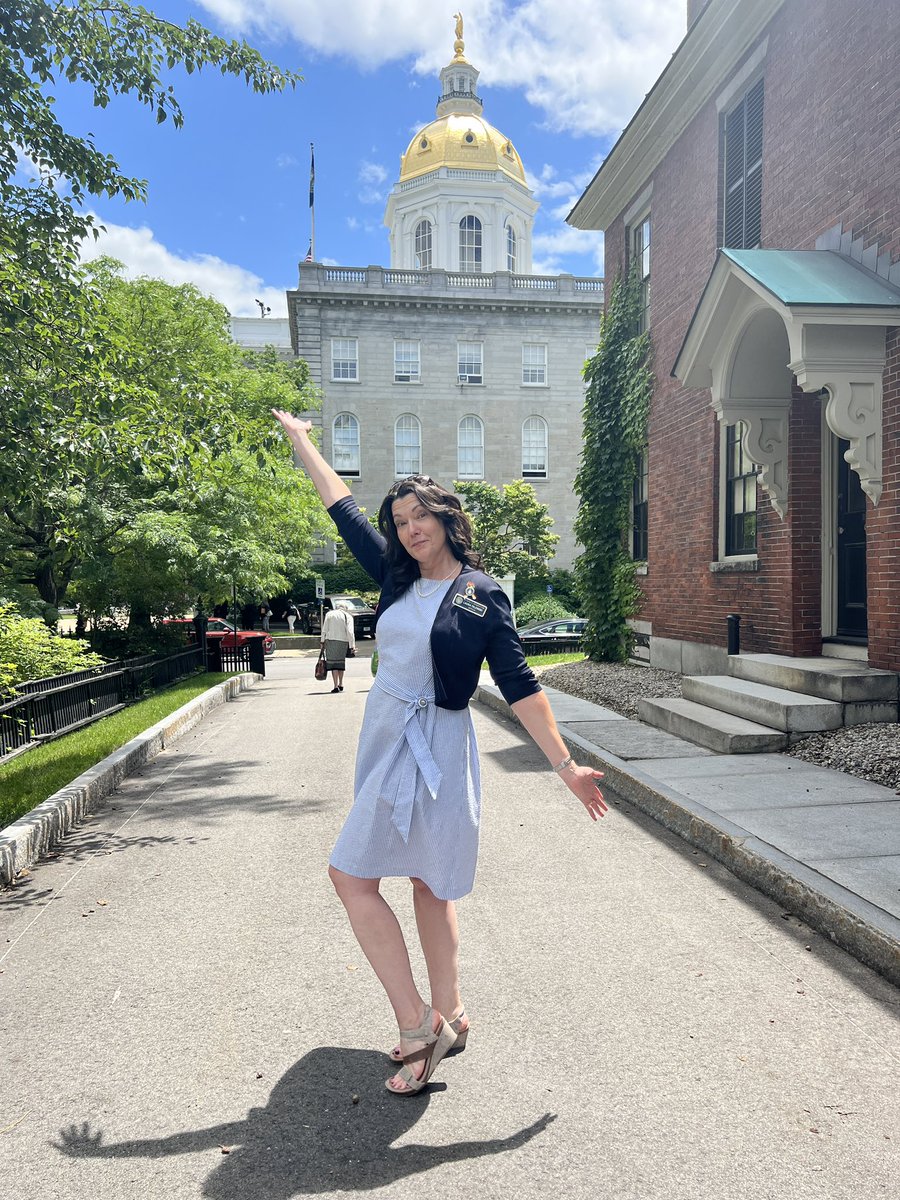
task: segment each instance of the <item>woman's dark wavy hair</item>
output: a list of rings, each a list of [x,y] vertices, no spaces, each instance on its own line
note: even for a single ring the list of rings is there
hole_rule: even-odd
[[[413,475],[398,481],[392,486],[379,509],[378,526],[387,543],[386,555],[390,570],[398,587],[408,587],[420,574],[419,565],[402,546],[395,528],[392,507],[395,500],[414,493],[423,506],[438,517],[444,527],[449,547],[456,558],[467,566],[482,568],[482,556],[472,548],[472,524],[458,497],[427,476]]]

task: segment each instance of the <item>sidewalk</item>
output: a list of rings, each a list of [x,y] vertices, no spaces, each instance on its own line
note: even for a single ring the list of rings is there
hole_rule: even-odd
[[[299,1196],[504,1200],[773,1200],[873,1200],[895,1196],[900,1166],[896,988],[620,796],[612,778],[618,758],[607,757],[611,817],[591,823],[523,731],[484,704],[473,705],[483,779],[484,815],[476,889],[460,903],[464,998],[474,1026],[465,1054],[447,1060],[423,1095],[400,1100],[384,1091],[397,1026],[325,872],[352,795],[356,741],[372,679],[367,661],[349,663],[344,694],[313,680],[313,654],[268,662],[266,677],[219,706],[129,777],[15,887],[0,894],[0,1036],[6,1069],[0,1082],[0,1173],[19,1200],[294,1200]],[[416,979],[427,987],[408,881],[388,878],[383,887],[409,937]],[[594,714],[559,694],[553,698],[570,729]]]
[[[604,771],[608,788],[716,860],[894,983],[900,985],[900,796],[888,788],[777,753],[721,755],[577,697],[548,687],[544,689],[566,742],[581,761],[593,763]],[[486,705],[512,715],[486,672],[477,696]]]

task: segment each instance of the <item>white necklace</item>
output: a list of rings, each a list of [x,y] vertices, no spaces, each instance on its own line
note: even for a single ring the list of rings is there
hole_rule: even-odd
[[[434,586],[427,591],[422,589],[421,584],[421,576],[417,577],[414,582],[416,592],[420,598],[427,598],[436,593],[442,584],[448,581],[458,574],[462,566],[458,563],[448,576],[438,580],[434,581]]]

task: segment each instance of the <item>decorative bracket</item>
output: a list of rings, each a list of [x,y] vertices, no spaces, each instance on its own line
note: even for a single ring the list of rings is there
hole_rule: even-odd
[[[713,406],[720,422],[728,425],[743,422],[742,446],[749,459],[760,467],[759,482],[769,497],[773,507],[783,521],[785,516],[788,498],[788,436],[791,399],[729,399],[713,400]]]
[[[789,364],[803,390],[827,394],[825,413],[827,425],[836,436],[849,442],[845,459],[859,477],[862,489],[876,506],[882,493],[882,430],[883,372],[885,361],[885,330],[883,326],[806,326],[799,329],[801,354]],[[796,344],[795,334],[790,333],[793,351]]]

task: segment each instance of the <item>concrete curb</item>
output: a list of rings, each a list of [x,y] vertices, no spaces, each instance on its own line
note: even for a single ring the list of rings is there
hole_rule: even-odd
[[[896,986],[900,986],[900,921],[801,862],[789,856],[696,801],[647,776],[607,751],[603,751],[559,722],[562,740],[586,762],[604,771],[610,789],[669,830],[728,868],[733,874],[769,897]],[[481,703],[515,721],[515,716],[502,698],[479,685],[475,696]]]
[[[206,691],[137,736],[0,832],[0,884],[9,884],[20,870],[36,861],[44,852],[68,832],[84,815],[93,811],[117,788],[120,782],[199,723],[210,711],[248,689],[264,677],[248,672],[228,679]]]

